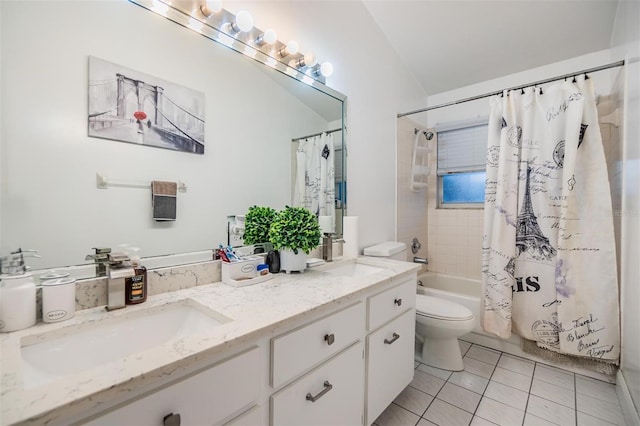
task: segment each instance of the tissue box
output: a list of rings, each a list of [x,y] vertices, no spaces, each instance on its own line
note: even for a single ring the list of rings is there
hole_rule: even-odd
[[[257,266],[264,263],[264,258],[261,256],[246,256],[240,258],[240,261],[234,262],[222,262],[222,282],[236,286],[243,286],[265,281],[273,277],[271,274],[263,275],[259,275],[257,271]]]

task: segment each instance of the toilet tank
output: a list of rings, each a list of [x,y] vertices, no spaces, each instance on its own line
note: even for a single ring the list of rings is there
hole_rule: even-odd
[[[363,254],[366,256],[378,257],[382,257],[391,259],[396,260],[407,261],[406,247],[406,243],[392,241],[388,241],[369,247],[365,248]]]

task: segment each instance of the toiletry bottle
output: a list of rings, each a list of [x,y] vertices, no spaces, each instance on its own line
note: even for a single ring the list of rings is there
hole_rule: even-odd
[[[31,273],[27,271],[24,261],[23,250],[19,250],[1,259],[0,292],[0,332],[8,332],[20,330],[35,325],[36,321],[36,287]],[[36,255],[31,255],[34,257],[40,257]]]
[[[130,256],[131,261],[131,265],[135,272],[134,276],[125,279],[125,304],[130,305],[145,302],[147,298],[147,271],[145,267],[140,264],[140,258],[137,254],[137,249],[130,249],[135,253]]]

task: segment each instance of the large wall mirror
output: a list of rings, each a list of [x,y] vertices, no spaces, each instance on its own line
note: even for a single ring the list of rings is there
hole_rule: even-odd
[[[136,246],[143,257],[210,250],[227,241],[227,216],[245,213],[252,204],[280,209],[292,202],[292,139],[336,129],[337,180],[345,181],[342,143],[344,138],[345,96],[320,84],[300,81],[128,1],[4,1],[0,2],[2,56],[1,73],[2,190],[0,220],[0,250],[3,255],[19,247],[39,250],[41,259],[29,259],[29,267],[40,269],[89,263],[85,258],[96,247]],[[202,155],[88,136],[88,95],[89,59],[93,56],[204,93],[205,97],[205,151]],[[176,222],[157,222],[152,219],[151,192],[146,185],[155,180],[183,182],[187,191],[177,193]],[[124,185],[98,189],[96,174]],[[344,209],[336,210],[339,230]],[[342,191],[338,205],[344,208],[346,200]]]

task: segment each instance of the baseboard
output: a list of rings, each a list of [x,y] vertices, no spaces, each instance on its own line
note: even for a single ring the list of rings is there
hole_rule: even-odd
[[[640,415],[636,409],[622,372],[619,370],[616,377],[616,391],[618,399],[621,403],[626,425],[640,425]]]

